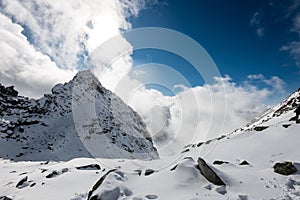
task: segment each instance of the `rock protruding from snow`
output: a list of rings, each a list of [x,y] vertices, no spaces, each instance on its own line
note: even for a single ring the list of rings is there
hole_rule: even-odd
[[[290,162],[285,162],[281,163],[277,163],[273,166],[274,170],[274,172],[275,172],[282,175],[289,175],[293,174],[297,172],[297,168]]]
[[[213,171],[211,167],[207,165],[204,159],[200,158],[198,158],[198,167],[201,173],[207,180],[216,185],[224,185],[224,186],[226,185],[218,175]]]

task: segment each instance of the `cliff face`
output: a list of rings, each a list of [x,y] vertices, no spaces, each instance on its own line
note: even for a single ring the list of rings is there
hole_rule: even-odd
[[[116,158],[143,159],[149,158],[154,159],[159,157],[145,125],[138,114],[129,107],[117,96],[103,87],[95,76],[89,71],[80,71],[70,82],[63,84],[59,84],[52,88],[52,94],[46,94],[40,99],[31,99],[24,97],[18,96],[18,92],[11,87],[0,86],[0,157],[17,160],[67,160],[78,157]]]

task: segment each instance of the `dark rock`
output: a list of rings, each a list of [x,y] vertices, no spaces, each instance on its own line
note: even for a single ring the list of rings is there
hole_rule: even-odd
[[[14,97],[17,97],[18,96],[18,92],[14,89],[14,86],[8,86],[10,87],[6,87],[6,94],[10,95]]]
[[[283,163],[277,163],[273,166],[274,170],[274,172],[275,172],[282,175],[290,175],[295,173],[296,171],[297,173],[297,168],[290,162],[285,162]]]
[[[248,200],[248,196],[246,195],[238,195],[239,200]]]
[[[149,194],[145,196],[147,199],[157,199],[159,197],[157,195],[153,194]]]
[[[181,152],[181,153],[185,153],[190,151],[190,149],[186,149]]]
[[[225,161],[216,160],[212,163],[215,165],[229,164],[229,162]]]
[[[148,176],[154,173],[155,171],[152,169],[146,169],[144,175],[147,176]]]
[[[258,131],[262,131],[268,128],[268,126],[257,126],[253,128],[255,129],[253,130]]]
[[[200,172],[207,180],[216,185],[224,185],[225,187],[225,184],[217,174],[213,171],[211,167],[207,165],[204,159],[200,158],[198,158],[198,168],[200,171]]]
[[[139,170],[134,170],[134,172],[136,172],[140,177],[142,173],[142,170],[137,169]]]
[[[69,169],[67,168],[65,168],[60,171],[63,173],[65,173],[69,171]]]
[[[203,144],[209,144],[214,140],[208,140]]]
[[[227,191],[225,186],[220,186],[222,187],[216,188],[216,192],[217,192],[222,195],[224,195],[228,192]]]
[[[290,124],[285,124],[281,125],[285,128],[287,128],[292,125]]]
[[[41,163],[41,165],[45,165],[49,164],[49,161],[45,161],[47,162]]]
[[[33,187],[37,184],[35,183],[33,183],[29,186],[32,187]]]
[[[100,165],[96,164],[91,164],[89,165],[88,165],[76,167],[76,169],[81,170],[100,170],[101,169]]]
[[[297,117],[295,116],[289,119],[291,120],[288,121],[297,121]]]
[[[108,175],[112,172],[116,171],[116,169],[113,169],[109,171],[98,180],[94,186],[93,186],[91,191],[89,191],[88,196],[88,200],[96,200],[99,198],[96,196],[92,196],[93,192],[98,189]]]
[[[204,143],[202,142],[201,142],[197,144],[197,147],[199,147]]]
[[[55,171],[52,171],[51,173],[46,176],[46,178],[53,178],[59,175],[59,172]]]
[[[16,155],[16,157],[20,157],[24,155],[24,153],[20,153]]]
[[[294,112],[295,112],[297,117],[300,115],[300,105],[298,105]]]
[[[16,188],[20,188],[28,179],[28,176],[27,176],[23,178],[17,183]]]
[[[238,165],[251,165],[245,160],[244,160]]]
[[[176,170],[176,169],[178,165],[175,165],[174,167],[169,170],[172,171]]]
[[[1,195],[0,200],[12,200],[12,199],[6,196],[2,196]]]

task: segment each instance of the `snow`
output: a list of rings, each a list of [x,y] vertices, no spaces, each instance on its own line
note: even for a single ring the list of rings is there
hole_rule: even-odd
[[[120,150],[119,145],[113,145],[106,149],[109,138],[104,134],[92,134],[104,147],[97,158],[83,155],[71,158],[78,150],[79,138],[73,138],[73,133],[78,127],[82,131],[101,132],[108,127],[109,123],[104,123],[105,116],[110,116],[106,109],[112,108],[115,114],[111,121],[115,123],[122,123],[120,130],[130,132],[129,136],[136,136],[142,143],[147,136],[147,132],[136,135],[143,130],[144,126],[139,117],[111,93],[107,92],[104,96],[100,92],[94,99],[87,95],[84,104],[88,109],[95,105],[105,105],[96,107],[96,113],[97,121],[89,120],[88,113],[84,110],[79,113],[80,122],[79,127],[71,126],[74,114],[66,113],[60,116],[61,109],[54,112],[56,117],[49,115],[41,120],[48,125],[41,129],[47,138],[50,132],[54,139],[59,131],[66,139],[59,138],[53,146],[53,155],[46,148],[41,152],[27,154],[28,149],[22,149],[26,144],[30,150],[32,144],[26,142],[19,147],[20,143],[14,140],[10,143],[0,140],[0,153],[9,152],[14,155],[22,150],[26,154],[19,159],[13,161],[4,157],[0,159],[0,194],[16,200],[27,199],[43,199],[82,200],[88,198],[89,192],[93,189],[90,195],[103,199],[116,200],[179,199],[191,199],[195,200],[206,199],[218,200],[229,199],[239,200],[252,199],[300,199],[300,153],[299,149],[300,133],[300,123],[290,119],[295,116],[294,111],[300,103],[300,93],[296,92],[282,102],[262,114],[246,126],[232,133],[203,143],[202,145],[190,144],[183,149],[181,154],[159,159],[152,159],[155,155],[151,154],[151,144],[146,148],[147,156],[137,156],[133,158]],[[211,183],[202,175],[197,167],[197,161],[199,157],[203,158],[218,176],[225,182],[226,186],[217,186]],[[276,162],[291,161],[298,170],[296,173],[286,176],[275,173],[273,167]],[[24,126],[24,132],[30,136],[38,134],[37,127],[41,127],[38,123],[28,126]],[[52,104],[47,104],[48,96],[36,103],[43,107],[48,105],[50,110],[58,109]],[[14,122],[14,117],[1,116],[2,121],[1,127]],[[99,165],[100,169],[93,168],[79,169],[77,168],[93,164]],[[63,85],[54,88],[55,96],[61,94]],[[121,137],[115,143],[122,142],[130,147],[130,141]],[[17,183],[27,176],[28,178],[21,187],[17,188]],[[107,98],[114,99],[112,107],[105,104]],[[32,139],[39,148],[44,148],[44,144],[36,143],[42,139]],[[94,186],[104,174],[106,176],[100,185]],[[90,149],[96,146],[92,139],[88,142]],[[226,162],[219,165],[212,164],[217,160]],[[250,165],[239,165],[244,159]],[[79,88],[77,97],[85,89]],[[139,147],[133,147],[134,152],[138,152]],[[40,158],[33,161],[27,161],[33,158]],[[75,106],[80,104],[83,102],[75,102]],[[69,104],[64,104],[67,111]],[[54,176],[48,176],[54,171]],[[94,124],[102,125],[97,128]],[[62,91],[68,91],[67,87]],[[80,148],[85,149],[83,144]],[[33,121],[37,118],[31,117]],[[15,145],[15,149],[10,145]],[[59,148],[60,144],[64,148]]]

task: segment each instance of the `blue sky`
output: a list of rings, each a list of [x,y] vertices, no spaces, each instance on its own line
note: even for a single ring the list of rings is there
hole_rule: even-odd
[[[183,33],[193,38],[206,49],[217,65],[222,75],[229,75],[236,83],[243,83],[249,74],[261,74],[268,78],[272,76],[277,76],[284,80],[287,92],[292,92],[299,88],[300,78],[299,74],[300,70],[295,61],[288,51],[281,50],[283,47],[298,38],[297,32],[292,31],[295,25],[294,20],[298,13],[298,8],[297,1],[274,1],[248,0],[242,1],[236,0],[224,1],[218,0],[206,1],[192,0],[184,2],[179,0],[169,0],[157,4],[143,11],[136,17],[130,18],[133,28],[146,27],[162,27],[172,29]],[[133,53],[133,57],[137,65],[143,62],[156,62],[165,64],[181,71],[188,76],[193,86],[204,84],[199,76],[195,76],[188,63],[174,55],[168,53],[155,50],[140,50]],[[258,87],[261,82],[257,82]]]

